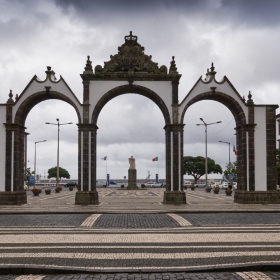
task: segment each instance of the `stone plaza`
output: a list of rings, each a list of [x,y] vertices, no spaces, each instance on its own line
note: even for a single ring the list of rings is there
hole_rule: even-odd
[[[38,197],[33,196],[31,190],[27,191],[28,204],[20,206],[0,206],[1,258],[0,263],[1,279],[16,279],[6,275],[36,274],[39,279],[93,279],[183,279],[280,279],[279,267],[280,263],[279,245],[280,241],[280,208],[278,204],[254,205],[239,205],[233,202],[233,196],[226,196],[222,190],[219,194],[207,193],[202,189],[185,190],[189,203],[185,205],[162,204],[164,189],[129,190],[114,188],[99,188],[100,204],[87,206],[75,205],[75,192],[65,188],[61,193],[42,194]]]

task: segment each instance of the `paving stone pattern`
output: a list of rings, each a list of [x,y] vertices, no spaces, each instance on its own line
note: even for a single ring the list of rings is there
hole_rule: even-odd
[[[280,225],[280,213],[209,213],[211,214],[203,213],[198,214],[182,213],[178,215],[186,221],[186,226],[190,225],[191,226],[221,226],[225,225],[229,226],[254,225]],[[164,214],[145,214],[101,214],[90,227],[95,228],[102,228],[106,229],[113,228],[126,229],[165,228],[171,228],[182,227],[182,222],[180,225],[172,215]],[[2,214],[0,217],[0,227],[10,226],[27,227],[78,227],[82,226],[84,221],[92,215],[88,214],[16,214]]]
[[[249,279],[259,280],[280,279],[280,272],[259,272],[249,271],[247,272],[242,272],[234,273],[236,272],[208,273],[166,273],[158,274],[160,273],[152,274],[130,274],[126,273],[110,274],[76,274],[46,275],[6,275],[0,276],[0,280],[71,280],[69,279],[78,280],[183,280],[187,279],[194,280],[244,280],[242,279],[251,280]]]
[[[209,226],[232,225],[248,225],[267,224],[271,224],[280,225],[280,213],[214,213],[206,214],[208,213],[200,214],[195,214],[181,213],[179,215],[195,226]]]
[[[175,220],[169,216],[165,214],[102,214],[96,221],[93,226],[95,228],[157,228],[168,227],[170,228],[175,227],[180,227],[180,224]]]
[[[86,218],[87,219],[90,215],[88,214],[54,214],[56,215],[48,214],[27,214],[29,215],[23,214],[15,214],[17,215],[12,214],[8,215],[0,215],[0,227],[6,226],[29,227],[38,227],[36,226],[42,227],[46,226],[47,227],[57,227],[57,226],[61,227],[68,226],[66,227],[73,226],[80,226]]]

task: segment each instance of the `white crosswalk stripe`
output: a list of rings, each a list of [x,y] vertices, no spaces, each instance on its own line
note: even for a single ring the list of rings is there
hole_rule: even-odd
[[[101,214],[94,214],[92,215],[85,220],[81,225],[83,227],[92,227],[94,223],[98,218],[99,216],[100,218]]]
[[[170,213],[168,214],[166,214],[176,220],[180,225],[181,226],[185,227],[186,226],[191,226],[191,223],[190,223],[185,219],[182,217],[176,214]]]

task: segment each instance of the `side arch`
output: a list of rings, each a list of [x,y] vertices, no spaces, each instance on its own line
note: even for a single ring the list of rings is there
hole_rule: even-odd
[[[163,115],[165,122],[166,125],[171,123],[170,113],[169,112],[167,106],[160,96],[153,91],[145,87],[138,85],[123,85],[125,86],[120,86],[112,89],[102,96],[99,100],[95,106],[92,115],[91,123],[96,125],[97,123],[98,117],[102,109],[108,102],[114,98],[123,94],[131,93],[135,93],[146,97],[153,101],[159,108],[161,111]]]
[[[191,105],[197,102],[205,100],[210,100],[219,102],[226,106],[231,112],[233,115],[235,119],[236,125],[237,127],[246,124],[246,117],[245,113],[240,105],[235,99],[228,95],[222,92],[217,92],[213,93],[208,91],[200,94],[191,99],[186,105],[183,109],[182,112],[180,121],[182,125],[184,122],[184,117],[187,110]]]
[[[59,92],[54,91],[48,92],[44,91],[40,91],[33,94],[25,99],[19,106],[15,113],[14,121],[11,125],[12,127],[9,136],[12,140],[13,150],[10,160],[6,162],[6,168],[8,171],[13,160],[13,182],[11,183],[10,174],[6,175],[6,189],[16,191],[23,191],[24,182],[25,174],[25,151],[26,143],[25,122],[28,115],[32,108],[39,103],[43,101],[54,99],[64,101],[71,105],[75,110],[77,114],[79,122],[81,122],[81,115],[77,104],[72,100],[70,98]]]
[[[250,128],[246,121],[246,116],[244,111],[240,105],[235,99],[228,95],[222,92],[205,92],[196,96],[189,101],[185,106],[182,111],[181,119],[180,120],[183,125],[184,121],[184,117],[187,110],[191,105],[199,101],[206,100],[210,100],[219,102],[224,105],[230,110],[234,117],[236,124],[236,144],[238,153],[237,156],[237,174],[238,190],[246,190],[249,183],[249,188],[254,185],[255,175],[255,169],[254,164],[249,165],[249,172],[247,172],[248,161],[247,160],[248,152],[253,160],[254,158],[254,130]]]
[[[41,91],[33,94],[27,98],[22,102],[17,110],[16,115],[15,113],[14,123],[17,124],[24,126],[26,118],[27,118],[28,114],[34,106],[35,106],[41,102],[48,100],[52,100],[54,99],[63,101],[67,103],[72,106],[75,110],[76,111],[79,123],[81,123],[81,115],[78,107],[77,106],[70,98],[59,92],[53,91],[48,92],[50,93],[46,93],[46,91]]]

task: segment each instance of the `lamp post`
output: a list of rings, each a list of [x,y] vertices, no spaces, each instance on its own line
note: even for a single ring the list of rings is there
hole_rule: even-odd
[[[229,170],[231,165],[230,158],[230,142],[220,141],[217,142],[225,143],[229,145]]]
[[[68,123],[59,123],[59,119],[57,117],[56,121],[57,119],[57,123],[51,123],[47,122],[44,124],[57,125],[58,129],[58,138],[57,153],[57,166],[56,187],[60,186],[59,185],[59,136],[60,126],[63,125],[72,124],[72,122]]]
[[[221,123],[223,121],[220,121],[212,123],[205,123],[205,122],[201,117],[200,120],[204,123],[202,124],[196,124],[197,126],[204,125],[205,127],[205,181],[206,179],[205,185],[207,185],[208,175],[207,157],[207,126],[209,125]]]
[[[45,142],[48,140],[43,140],[35,142],[35,148],[34,163],[34,189],[36,186],[36,144],[38,143]]]

